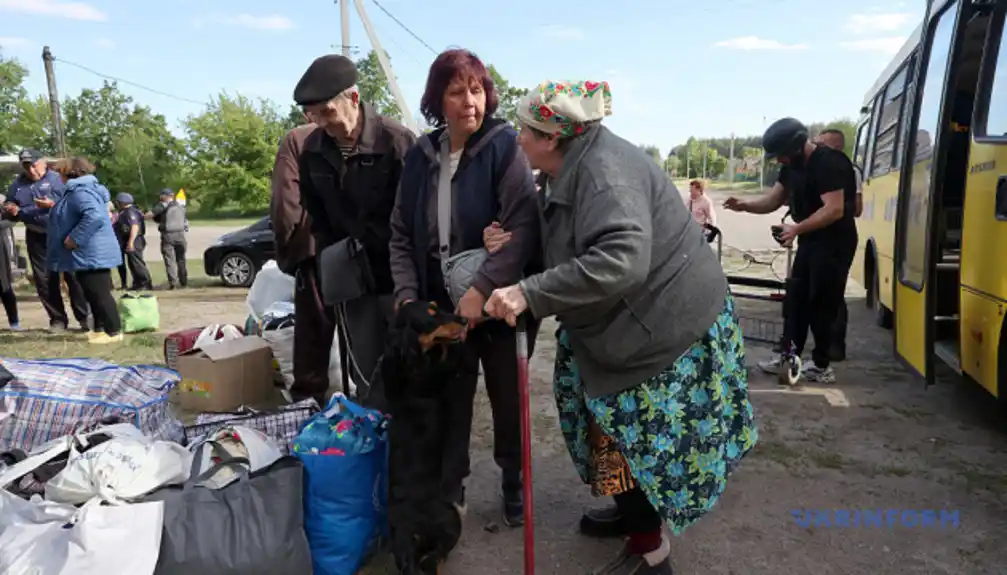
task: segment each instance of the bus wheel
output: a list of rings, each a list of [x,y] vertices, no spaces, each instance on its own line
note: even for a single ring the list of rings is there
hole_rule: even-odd
[[[872,301],[876,325],[886,329],[891,329],[893,326],[893,316],[892,311],[885,307],[881,301],[880,297],[879,278],[879,274],[875,272],[873,275],[873,289],[870,299]]]

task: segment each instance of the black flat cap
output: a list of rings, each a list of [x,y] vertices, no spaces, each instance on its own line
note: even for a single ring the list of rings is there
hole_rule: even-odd
[[[329,101],[345,90],[355,85],[357,81],[357,70],[353,61],[341,55],[327,55],[318,58],[312,63],[296,85],[293,96],[295,102],[302,107]]]

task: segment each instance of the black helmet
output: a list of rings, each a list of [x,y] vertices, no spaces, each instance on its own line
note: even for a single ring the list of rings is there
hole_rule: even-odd
[[[763,136],[762,143],[766,158],[771,159],[783,156],[791,156],[801,151],[809,138],[809,132],[806,126],[796,119],[787,117],[776,121],[768,127]]]

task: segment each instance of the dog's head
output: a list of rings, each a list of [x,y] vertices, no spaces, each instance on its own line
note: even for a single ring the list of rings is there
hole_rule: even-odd
[[[435,302],[427,302],[413,301],[401,305],[396,316],[395,329],[415,336],[421,350],[425,353],[436,345],[460,342],[466,327],[466,320],[459,316],[441,311]]]

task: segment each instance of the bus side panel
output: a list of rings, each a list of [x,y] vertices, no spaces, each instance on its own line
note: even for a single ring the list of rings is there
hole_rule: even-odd
[[[963,372],[975,380],[992,395],[997,396],[997,378],[999,341],[1004,308],[1002,303],[963,287],[960,300],[961,310],[961,365]]]
[[[1001,262],[1007,251],[1007,221],[998,220],[996,212],[996,188],[999,177],[1007,172],[1007,146],[972,143],[969,159],[970,169],[967,177],[963,215],[961,266],[961,349],[963,370],[995,396],[997,388],[997,368],[1000,330],[1002,325],[1004,305],[1007,300],[1007,274]]]
[[[858,222],[859,241],[862,253],[866,248],[867,242],[873,238],[877,254],[876,272],[879,276],[880,301],[890,310],[893,306],[893,270],[895,235],[895,218],[900,174],[896,170],[871,180],[864,186],[864,215]],[[861,252],[858,267],[854,278],[866,288],[868,279],[864,273],[864,256]]]

